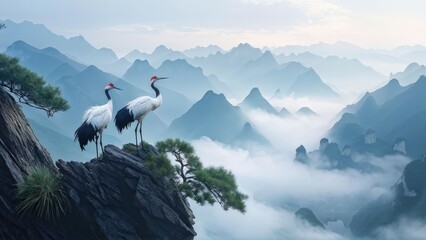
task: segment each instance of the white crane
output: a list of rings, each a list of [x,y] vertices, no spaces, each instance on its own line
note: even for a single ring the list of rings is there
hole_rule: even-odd
[[[139,97],[131,101],[124,107],[118,111],[115,117],[115,124],[120,134],[124,128],[128,128],[134,120],[138,122],[135,128],[136,149],[138,150],[137,128],[140,126],[139,131],[143,150],[142,126],[142,122],[146,115],[150,112],[156,109],[161,105],[162,101],[162,97],[159,90],[155,87],[154,83],[159,80],[163,79],[167,79],[167,77],[161,77],[153,76],[150,81],[151,81],[151,88],[156,92],[156,97],[154,98],[146,96]]]
[[[99,106],[94,106],[85,111],[82,120],[83,123],[81,125],[75,132],[75,140],[79,139],[78,140],[80,145],[81,150],[85,150],[84,146],[88,145],[88,142],[95,141],[96,143],[96,154],[98,160],[98,139],[100,136],[100,145],[103,152],[102,135],[103,131],[108,125],[111,120],[112,116],[113,104],[109,92],[111,89],[115,89],[122,90],[112,85],[114,84],[110,83],[105,87],[105,93],[108,100],[106,104]]]

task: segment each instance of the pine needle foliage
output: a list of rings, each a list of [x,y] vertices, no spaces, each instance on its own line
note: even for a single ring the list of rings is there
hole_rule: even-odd
[[[67,101],[61,97],[61,93],[59,88],[46,84],[42,77],[39,76],[35,73],[24,67],[19,64],[19,60],[16,58],[10,57],[5,54],[0,54],[0,87],[14,94],[17,98],[19,102],[45,111],[50,118],[55,112],[69,110],[69,105]]]
[[[42,166],[37,166],[32,168],[24,178],[24,182],[17,186],[16,197],[19,202],[16,209],[18,214],[29,217],[34,217],[38,219],[42,219],[49,220],[57,218],[65,214],[69,208],[69,201],[60,184],[58,176],[49,169]]]
[[[148,159],[148,163],[144,165],[156,173],[162,176],[174,177],[178,179],[177,186],[184,196],[192,199],[201,205],[219,203],[224,210],[233,209],[245,213],[246,209],[245,201],[249,196],[239,191],[235,178],[232,172],[221,167],[204,167],[198,156],[196,156],[194,148],[188,143],[179,139],[168,139],[164,141],[157,142],[156,146],[157,150],[161,153],[160,157]],[[174,156],[174,172],[170,170],[173,168],[172,164],[168,156]]]

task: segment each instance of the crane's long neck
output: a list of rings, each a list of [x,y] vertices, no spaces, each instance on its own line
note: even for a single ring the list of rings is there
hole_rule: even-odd
[[[105,92],[106,96],[108,100],[111,100],[111,95],[110,97],[109,90],[111,89],[106,89]]]
[[[158,88],[154,85],[155,81],[151,83],[151,86],[154,91],[155,91],[156,95],[157,98],[160,94],[160,92]]]

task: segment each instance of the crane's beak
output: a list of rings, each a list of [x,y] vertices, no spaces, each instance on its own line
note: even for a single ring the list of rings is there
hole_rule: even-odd
[[[168,77],[159,77],[161,78],[157,78],[157,80],[168,79]]]
[[[122,89],[115,87],[114,88],[114,89],[121,90],[122,90]]]

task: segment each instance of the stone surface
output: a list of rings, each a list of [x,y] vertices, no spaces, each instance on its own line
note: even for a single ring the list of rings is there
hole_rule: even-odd
[[[105,149],[104,155],[102,160],[83,163],[58,161],[57,165],[62,176],[62,182],[69,196],[73,196],[70,200],[73,206],[71,214],[67,215],[68,221],[78,223],[74,226],[84,230],[86,236],[102,239],[192,239],[196,234],[192,227],[193,221],[193,216],[186,202],[182,197],[172,186],[171,180],[157,178],[147,169],[143,165],[143,158],[127,153],[112,145],[107,145]]]
[[[142,165],[147,152],[140,152],[139,156],[127,153],[112,145],[106,146],[103,160],[83,163],[79,162],[66,162],[60,159],[56,163],[56,168],[49,154],[37,140],[19,106],[9,94],[0,88],[0,229],[0,239],[17,239],[21,240],[30,239],[192,239],[196,234],[192,226],[194,222],[192,213],[187,202],[173,186],[173,180],[158,178]],[[15,211],[17,202],[14,197],[17,184],[21,183],[29,169],[37,165],[46,166],[59,175],[61,183],[70,201],[70,209],[66,215],[54,221],[37,220],[32,218],[18,216]],[[152,154],[159,154],[153,147],[149,146],[145,149]]]

